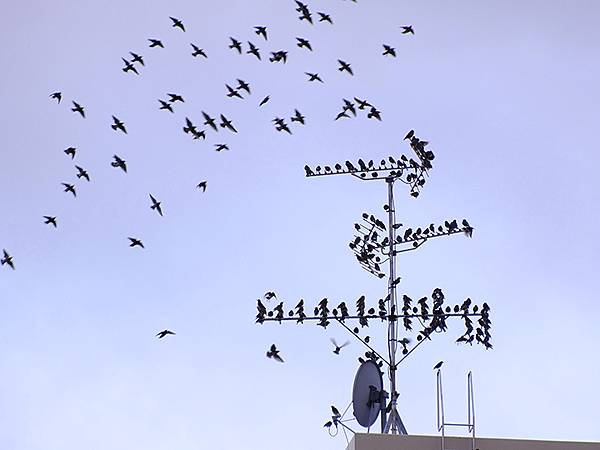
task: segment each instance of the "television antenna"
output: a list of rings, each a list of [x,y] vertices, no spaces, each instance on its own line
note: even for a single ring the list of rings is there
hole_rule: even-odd
[[[356,315],[351,315],[344,301],[330,311],[327,297],[323,299],[315,306],[313,315],[306,315],[304,300],[300,299],[295,308],[286,313],[283,301],[269,311],[259,298],[257,305],[256,323],[294,321],[301,323],[312,320],[325,329],[333,320],[341,325],[369,349],[365,354],[368,360],[358,359],[361,363],[355,378],[353,393],[354,416],[360,425],[370,427],[381,413],[381,433],[408,434],[397,408],[398,396],[396,378],[397,366],[435,332],[447,331],[446,318],[459,317],[464,321],[465,331],[456,341],[460,343],[478,343],[492,349],[490,332],[489,306],[484,302],[481,307],[474,305],[469,297],[460,305],[443,307],[445,296],[439,288],[434,289],[431,298],[431,310],[426,296],[416,302],[419,306],[413,305],[411,298],[406,295],[402,296],[402,309],[398,305],[397,287],[401,278],[396,276],[396,258],[399,254],[416,249],[432,238],[462,233],[471,238],[473,229],[465,218],[459,224],[457,220],[446,220],[443,226],[431,224],[422,228],[406,228],[402,236],[397,236],[397,230],[404,225],[397,222],[394,198],[394,184],[399,181],[409,187],[411,196],[417,199],[426,181],[435,155],[427,148],[428,142],[417,138],[412,130],[405,136],[418,160],[401,155],[399,159],[390,157],[376,165],[372,160],[366,162],[360,159],[354,164],[348,161],[330,166],[304,167],[307,178],[347,174],[364,181],[385,181],[387,185],[388,203],[383,207],[387,214],[387,225],[373,215],[364,213],[362,217],[363,223],[355,224],[356,236],[349,244],[362,268],[379,278],[385,277],[382,266],[388,264],[387,296],[379,300],[377,314],[375,308],[367,308],[364,294],[356,301]],[[345,323],[356,319],[361,327],[367,326],[370,319],[387,320],[388,338],[387,359],[369,345],[369,337],[361,338],[358,327],[351,328]],[[401,319],[406,332],[412,330],[413,321],[418,321],[422,328],[417,335],[417,343],[410,348],[411,340],[406,337],[399,339],[398,323]],[[387,367],[390,393],[385,392],[376,381],[377,377],[373,369],[382,367],[384,362]],[[348,428],[343,422],[341,414],[334,414],[326,426],[339,425]],[[402,357],[397,360],[398,344],[402,347]],[[471,317],[479,318],[475,327]]]

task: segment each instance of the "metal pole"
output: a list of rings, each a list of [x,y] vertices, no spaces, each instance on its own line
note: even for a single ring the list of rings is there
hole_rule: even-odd
[[[397,339],[396,320],[390,320],[388,327],[388,345],[390,366],[389,369],[391,397],[391,434],[398,434],[397,420],[393,417],[397,414],[396,404],[397,404],[396,378],[396,359]],[[393,191],[394,181],[394,177],[387,177],[386,181],[388,185],[388,236],[391,249],[394,242],[395,244],[395,209]],[[392,250],[389,260],[389,278],[388,282],[389,302],[388,307],[389,314],[397,315],[396,307],[395,264],[396,257]]]

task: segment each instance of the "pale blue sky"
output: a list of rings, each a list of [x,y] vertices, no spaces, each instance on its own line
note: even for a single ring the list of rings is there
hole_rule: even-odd
[[[311,305],[323,297],[351,302],[364,293],[372,303],[385,294],[385,283],[361,270],[346,245],[363,210],[384,216],[385,184],[363,183],[347,176],[306,180],[302,166],[411,154],[401,137],[413,127],[437,154],[429,181],[418,201],[397,186],[398,219],[406,224],[420,226],[450,218],[467,217],[475,229],[472,240],[456,237],[431,242],[399,259],[400,291],[417,298],[440,286],[451,304],[468,296],[491,305],[494,351],[455,345],[459,324],[410,356],[399,370],[400,412],[410,434],[435,434],[435,375],[430,367],[443,358],[448,418],[462,421],[466,412],[466,372],[474,372],[478,435],[600,441],[597,415],[600,335],[597,298],[599,194],[597,145],[600,5],[593,1],[427,2],[312,0],[311,10],[330,12],[335,26],[298,22],[293,0],[197,2],[183,1],[74,2],[37,0],[5,4],[0,35],[2,143],[0,153],[0,247],[12,252],[17,270],[0,269],[0,444],[14,450],[249,448],[345,448],[344,438],[331,439],[322,428],[332,403],[343,409],[349,402],[357,357],[365,351],[355,342],[334,356],[328,337],[347,338],[341,327],[254,325],[256,299],[270,289],[293,305],[302,297]],[[207,132],[207,142],[195,141],[181,132],[185,115],[200,123],[202,110],[232,118],[240,134]],[[345,97],[367,98],[382,111],[383,122],[356,119],[333,121]],[[60,183],[76,181],[73,163],[62,151],[70,145],[79,148],[75,162],[89,170],[92,183],[77,182],[78,198],[63,193]],[[296,107],[308,117],[306,127],[294,126],[292,136],[277,133],[270,122],[275,116],[290,116]],[[229,35],[256,43],[263,51],[263,62],[227,49]],[[254,90],[247,100],[227,99],[224,83],[246,79]],[[156,108],[167,92],[181,93],[187,100],[173,115]],[[129,50],[145,55],[140,77],[120,71]],[[277,342],[287,363],[280,365],[263,356],[271,343]],[[287,65],[265,62],[268,51],[290,50]],[[113,113],[127,124],[129,135],[116,134],[109,127]],[[128,161],[127,175],[109,166],[115,152]],[[149,209],[149,192],[163,201],[164,218]],[[353,63],[354,78],[337,72],[337,58]],[[69,111],[71,99],[87,107],[85,121]],[[192,59],[190,41],[205,49],[209,59]],[[307,84],[303,72],[320,72],[325,84]],[[314,53],[295,47],[295,36],[309,38]],[[268,43],[252,33],[255,24],[269,27]],[[384,348],[384,328],[370,332],[377,348]],[[381,57],[382,43],[396,47],[397,59]],[[147,249],[128,248],[127,236],[141,237]],[[42,215],[58,215],[58,230],[42,224]],[[166,49],[147,49],[147,37],[163,39]],[[183,19],[187,33],[170,27],[169,15]],[[159,342],[153,335],[166,327],[178,333]],[[230,152],[214,153],[213,143],[228,142]],[[400,25],[413,24],[415,36],[401,36]],[[64,102],[57,106],[47,95],[62,90]],[[209,187],[204,195],[193,187],[206,178]],[[269,93],[272,100],[259,110],[257,102]]]

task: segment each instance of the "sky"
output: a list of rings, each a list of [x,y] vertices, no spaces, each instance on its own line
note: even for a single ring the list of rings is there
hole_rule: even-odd
[[[397,218],[408,227],[466,218],[475,229],[472,240],[459,235],[435,240],[398,258],[399,292],[417,299],[441,287],[450,305],[469,298],[491,306],[493,350],[455,344],[462,328],[458,322],[407,358],[398,369],[399,410],[409,434],[436,434],[435,363],[442,359],[447,419],[466,421],[466,376],[473,371],[478,436],[600,441],[597,420],[600,328],[597,290],[600,183],[596,174],[600,29],[596,26],[600,8],[596,1],[373,1],[310,0],[309,9],[329,13],[335,24],[299,22],[293,0],[196,2],[140,0],[93,2],[23,0],[5,5],[1,28],[0,246],[13,256],[16,270],[0,267],[0,441],[4,449],[23,450],[214,448],[346,448],[344,437],[331,438],[323,427],[333,404],[343,411],[351,400],[352,381],[364,348],[355,340],[337,356],[328,338],[351,339],[341,326],[254,324],[256,300],[269,290],[292,307],[301,297],[311,306],[324,297],[352,304],[363,293],[373,306],[386,292],[386,283],[361,269],[347,246],[363,211],[385,219],[386,183],[366,183],[349,176],[305,178],[303,166],[412,155],[403,135],[412,128],[437,155],[422,194],[414,200],[402,184],[395,189]],[[240,133],[207,130],[207,141],[193,139],[181,131],[186,117],[201,125],[202,111],[229,116]],[[366,98],[382,112],[382,122],[360,116],[334,121],[344,98]],[[275,131],[273,117],[290,117],[296,108],[306,116],[306,125],[292,124],[292,135]],[[264,60],[228,49],[229,36],[256,43]],[[242,100],[226,97],[226,86],[239,78],[249,82],[253,93]],[[139,76],[120,70],[130,50],[145,56]],[[157,107],[170,91],[185,97],[172,114]],[[375,348],[385,349],[385,327],[374,323],[368,329]],[[287,64],[270,63],[265,56],[280,49],[289,51]],[[285,360],[283,365],[264,356],[274,342]],[[111,130],[111,114],[126,122],[127,135]],[[352,63],[354,77],[337,71],[337,58]],[[116,153],[127,161],[127,174],[109,164]],[[85,120],[70,111],[72,99],[86,107]],[[150,193],[162,202],[164,218],[150,208]],[[206,50],[208,59],[192,58],[190,42]],[[74,163],[88,170],[91,182],[77,180]],[[319,72],[325,83],[308,83],[303,72]],[[77,198],[62,191],[62,182],[76,182]],[[314,51],[297,48],[295,37],[309,38]],[[382,43],[395,47],[398,58],[383,57]],[[253,33],[256,25],[268,26],[268,42]],[[148,38],[162,39],[165,49],[148,49]],[[187,32],[171,27],[170,15],[182,19]],[[43,215],[57,216],[58,229],[43,224]],[[142,239],[146,249],[128,247],[130,236]],[[177,333],[159,341],[154,335],[165,327]],[[400,25],[414,25],[415,35],[402,35]],[[74,161],[62,152],[69,146],[78,148]],[[57,90],[64,95],[60,105],[48,97]],[[217,143],[227,143],[230,151],[214,152]],[[194,186],[207,179],[206,193]]]

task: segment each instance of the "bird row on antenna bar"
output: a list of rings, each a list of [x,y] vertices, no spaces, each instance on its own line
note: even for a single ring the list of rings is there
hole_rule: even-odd
[[[416,338],[418,342],[430,336],[434,332],[443,332],[447,330],[446,320],[451,317],[459,317],[464,321],[465,331],[456,341],[472,344],[473,340],[482,344],[487,348],[491,348],[490,339],[491,322],[489,318],[489,306],[485,303],[481,306],[473,305],[469,297],[460,305],[444,306],[444,295],[440,288],[435,288],[431,296],[431,301],[427,296],[420,298],[413,306],[413,300],[408,296],[404,294],[401,315],[393,308],[388,312],[388,304],[389,296],[379,299],[377,308],[373,307],[367,308],[365,295],[360,296],[356,302],[356,313],[352,316],[344,300],[331,310],[329,300],[325,298],[318,302],[313,311],[314,315],[308,316],[305,311],[305,301],[301,298],[297,305],[286,313],[284,302],[280,302],[269,311],[260,299],[257,300],[257,309],[256,322],[260,324],[269,321],[293,321],[300,323],[311,320],[318,321],[317,325],[327,328],[333,319],[342,323],[356,319],[361,327],[369,327],[369,320],[394,321],[402,320],[403,325],[407,332],[413,331],[413,324],[416,319],[421,328]],[[472,318],[474,316],[479,317],[475,327]],[[360,329],[356,326],[352,331],[358,335]],[[269,298],[276,297],[270,294]]]

